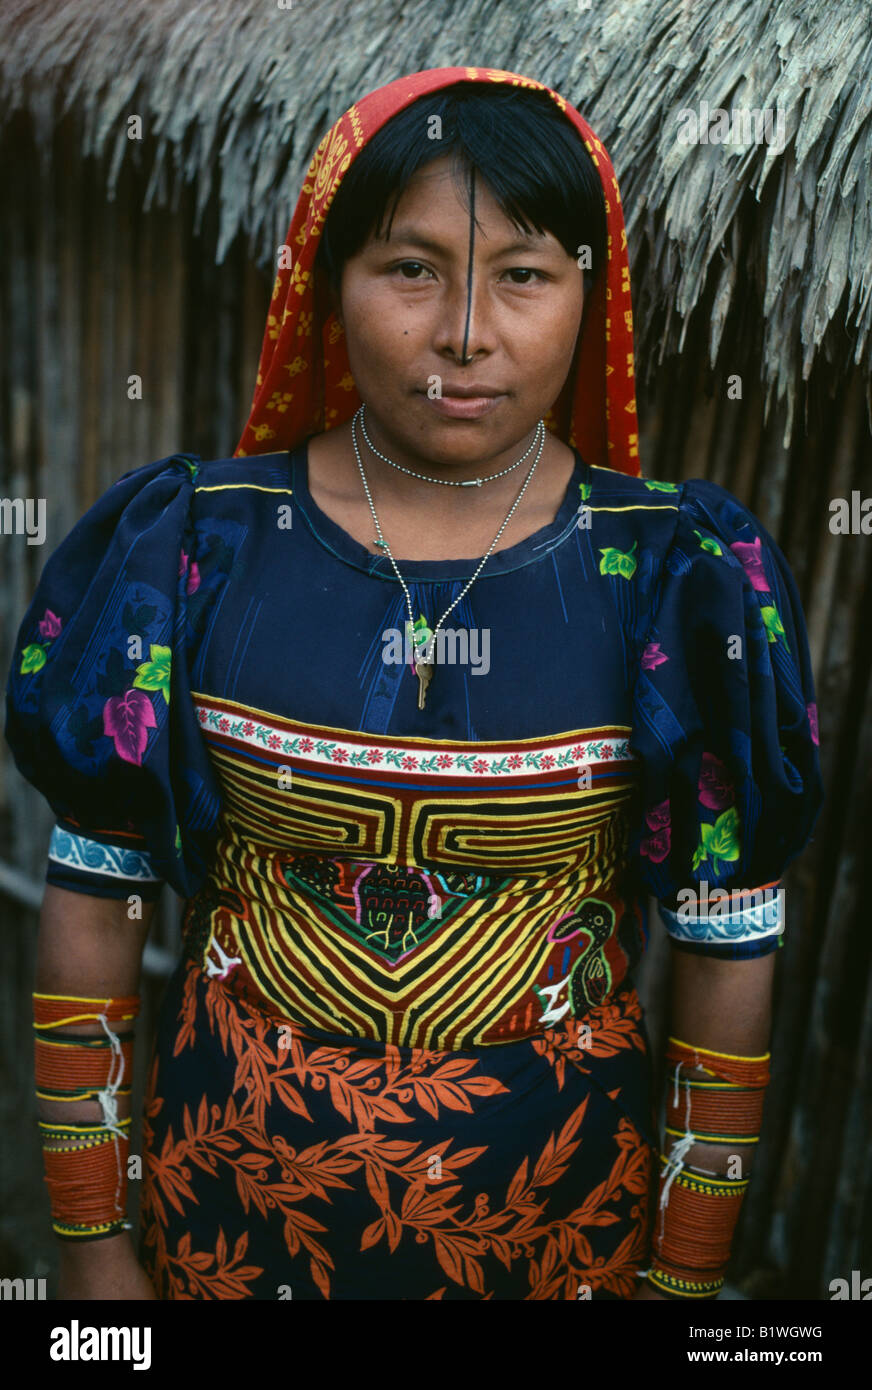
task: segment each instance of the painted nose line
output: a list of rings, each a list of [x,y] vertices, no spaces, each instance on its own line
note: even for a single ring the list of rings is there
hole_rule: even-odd
[[[461,361],[464,366],[468,363],[467,351],[471,311],[475,217],[475,170],[473,166],[470,170],[470,226],[468,260],[467,277],[467,300],[466,317]]]

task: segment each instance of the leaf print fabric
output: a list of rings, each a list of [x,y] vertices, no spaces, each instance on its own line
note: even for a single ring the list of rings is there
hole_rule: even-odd
[[[361,1043],[351,1046],[278,1021],[187,961],[177,971],[163,1005],[145,1109],[146,1168],[141,1225],[143,1260],[164,1299],[358,1299],[367,1287],[380,1299],[545,1300],[630,1298],[638,1285],[636,1271],[647,1257],[656,1170],[647,1037],[635,989],[626,989],[587,1016],[585,1033],[574,1020],[515,1044],[451,1053]]]
[[[706,752],[702,757],[700,769],[698,799],[703,806],[714,811],[721,811],[733,802],[734,786],[727,769],[723,763],[713,755]]]
[[[40,670],[45,664],[48,647],[51,641],[60,634],[62,626],[62,621],[57,615],[47,608],[38,623],[38,632],[43,641],[29,643],[22,648],[19,666],[19,674],[27,674]]]
[[[633,838],[641,880],[669,911],[675,908],[677,894],[703,883],[729,891],[774,885],[810,835],[822,802],[816,708],[805,624],[795,582],[783,555],[760,523],[723,488],[699,481],[685,484],[672,542],[664,562],[661,586],[640,611],[637,640],[641,654],[634,695],[634,733],[629,746],[644,760],[641,821]]]
[[[148,860],[153,876],[142,895],[153,899],[164,880],[184,895],[202,884],[217,825],[219,793],[191,702],[189,670],[210,598],[225,581],[232,559],[226,534],[208,526],[198,531],[192,511],[197,463],[185,458],[163,459],[123,475],[93,505],[46,561],[37,589],[21,623],[8,681],[6,735],[21,773],[48,798],[62,831],[88,837],[103,849],[136,850]],[[89,874],[85,863],[61,865],[50,858],[46,880],[69,889],[120,899],[144,890],[142,881],[121,875]]]
[[[132,689],[123,696],[113,696],[108,698],[103,710],[103,732],[113,739],[117,755],[136,765],[141,765],[148,740],[148,730],[158,727],[152,703],[140,690]]]
[[[700,822],[700,842],[693,856],[692,867],[695,871],[703,860],[709,860],[712,872],[716,877],[722,873],[722,861],[736,861],[739,857],[739,826],[738,817],[735,807],[725,811],[714,823]]]
[[[739,559],[743,566],[750,582],[754,589],[765,593],[769,593],[769,583],[763,563],[761,539],[758,535],[752,543],[744,542],[733,542],[729,547]]]
[[[785,629],[777,609],[771,605],[761,607],[761,613],[766,629],[769,642],[774,643],[781,639],[789,652],[790,648],[787,643]]]
[[[641,664],[643,670],[653,669],[669,659],[660,649],[660,644],[657,642],[649,642],[642,653]]]
[[[680,486],[672,482],[661,481],[649,479],[645,479],[643,482],[644,487],[650,491],[655,491],[670,494],[676,494],[680,492]]]
[[[700,548],[706,550],[715,555],[722,556],[724,552],[718,542],[709,537],[703,537],[699,531],[695,530],[694,532],[700,544]]]
[[[670,808],[668,798],[659,805],[648,809],[645,813],[645,823],[647,832],[641,842],[639,848],[640,853],[656,863],[662,863],[669,852],[671,840],[670,829]]]
[[[168,705],[170,698],[170,677],[172,653],[171,648],[152,644],[150,648],[150,659],[138,665],[133,685],[145,690],[159,690]]]
[[[618,575],[627,580],[631,580],[635,572],[637,563],[634,553],[637,544],[635,541],[629,551],[623,552],[613,547],[601,548],[600,573]]]

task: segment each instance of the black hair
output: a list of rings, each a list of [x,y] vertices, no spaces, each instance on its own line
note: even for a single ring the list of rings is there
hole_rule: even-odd
[[[388,204],[392,202],[384,235],[389,236],[396,206],[408,182],[419,169],[441,156],[451,155],[455,173],[479,172],[504,212],[524,234],[550,232],[573,259],[578,257],[580,246],[591,246],[591,270],[583,270],[586,297],[604,261],[606,249],[606,215],[601,180],[581,136],[547,92],[537,89],[463,81],[447,89],[424,95],[391,118],[357,155],[342,180],[327,213],[316,262],[337,294],[345,262],[363,248],[372,234],[381,235]],[[438,129],[442,138],[429,138],[433,129]],[[441,126],[430,124],[438,116]]]

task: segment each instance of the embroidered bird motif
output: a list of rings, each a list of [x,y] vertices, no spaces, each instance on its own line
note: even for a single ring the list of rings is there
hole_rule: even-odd
[[[590,937],[588,944],[577,957],[568,975],[555,984],[537,987],[537,993],[548,1005],[539,1022],[548,1025],[558,1022],[569,1012],[578,1017],[597,1005],[607,996],[611,987],[612,973],[602,949],[614,929],[615,911],[608,903],[589,897],[577,910],[551,930],[550,939],[558,941],[583,933]],[[557,1002],[565,988],[567,992],[564,1000]]]

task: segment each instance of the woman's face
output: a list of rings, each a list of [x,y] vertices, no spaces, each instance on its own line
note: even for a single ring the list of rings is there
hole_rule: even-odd
[[[446,155],[417,171],[396,207],[389,241],[373,239],[345,263],[340,290],[340,307],[353,379],[373,424],[389,450],[445,464],[490,460],[523,442],[558,397],[570,367],[581,321],[583,302],[582,270],[551,233],[523,235],[501,210],[485,182],[476,174],[474,238],[470,273],[470,218]],[[496,396],[485,407],[451,405],[451,392],[472,385]],[[463,409],[473,418],[459,418]]]

